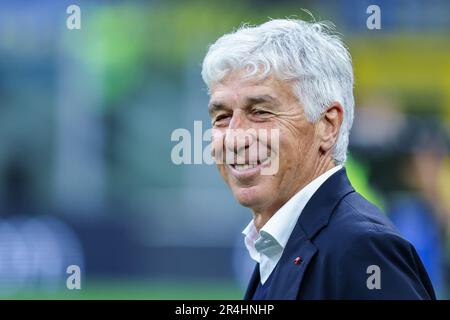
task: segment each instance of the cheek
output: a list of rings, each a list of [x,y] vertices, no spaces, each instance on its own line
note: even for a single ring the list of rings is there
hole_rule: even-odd
[[[211,147],[211,151],[213,158],[217,161],[215,162],[223,163],[223,157],[224,137],[224,133],[221,131],[214,129],[213,128],[212,136]]]
[[[291,126],[282,131],[280,135],[280,149],[279,153],[280,159],[280,167],[282,167],[286,170],[290,170],[296,167],[304,165],[306,159],[314,148],[314,131],[312,125],[298,126]]]

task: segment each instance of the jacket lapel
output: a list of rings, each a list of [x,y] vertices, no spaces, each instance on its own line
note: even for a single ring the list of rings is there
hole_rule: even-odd
[[[280,260],[276,269],[275,267],[271,288],[267,295],[267,299],[272,300],[295,300],[298,294],[299,290],[306,268],[318,250],[306,237],[303,231],[299,227],[296,231],[298,223],[293,233],[294,238],[291,236]]]
[[[248,285],[244,298],[244,300],[251,300],[260,280],[259,265],[259,263],[257,263],[255,267]]]
[[[277,300],[296,300],[306,269],[318,250],[312,241],[318,232],[326,226],[335,207],[344,196],[354,191],[347,177],[345,167],[334,174],[324,182],[312,197],[303,210],[289,239],[278,264],[274,271],[271,287],[266,299]],[[245,296],[246,299],[251,299],[260,278],[258,265],[255,269]]]

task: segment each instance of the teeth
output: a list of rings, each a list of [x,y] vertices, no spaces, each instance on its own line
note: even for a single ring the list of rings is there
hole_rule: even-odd
[[[234,163],[233,168],[239,171],[243,171],[254,168],[261,165],[264,165],[270,162],[270,158],[268,158],[261,162],[258,159],[258,162],[253,164],[235,164]]]
[[[242,171],[246,170],[251,169],[257,166],[257,164],[237,164],[234,166],[236,170],[241,171]]]

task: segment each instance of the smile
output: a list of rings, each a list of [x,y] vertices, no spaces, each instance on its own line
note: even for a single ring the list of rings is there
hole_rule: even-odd
[[[246,170],[255,168],[259,166],[259,164],[236,164],[231,166],[238,171],[244,171]]]
[[[228,167],[229,167],[231,172],[236,178],[241,179],[249,178],[259,174],[260,169],[264,167],[269,165],[270,161],[270,158],[268,158],[263,161],[262,162],[258,160],[257,163],[235,164],[229,164]]]

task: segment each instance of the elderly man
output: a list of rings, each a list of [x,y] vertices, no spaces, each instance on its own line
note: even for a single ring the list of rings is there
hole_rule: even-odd
[[[427,274],[413,246],[400,236],[386,217],[374,206],[353,189],[346,175],[345,165],[349,134],[354,115],[353,74],[350,55],[341,41],[325,24],[285,19],[270,21],[258,26],[245,26],[234,32],[221,37],[210,47],[203,63],[202,76],[210,91],[209,109],[214,133],[212,147],[219,170],[238,202],[253,210],[253,219],[244,230],[245,244],[251,257],[257,263],[244,299],[434,299],[435,295]],[[276,162],[276,170],[262,172]],[[264,131],[278,133],[262,135]]]

